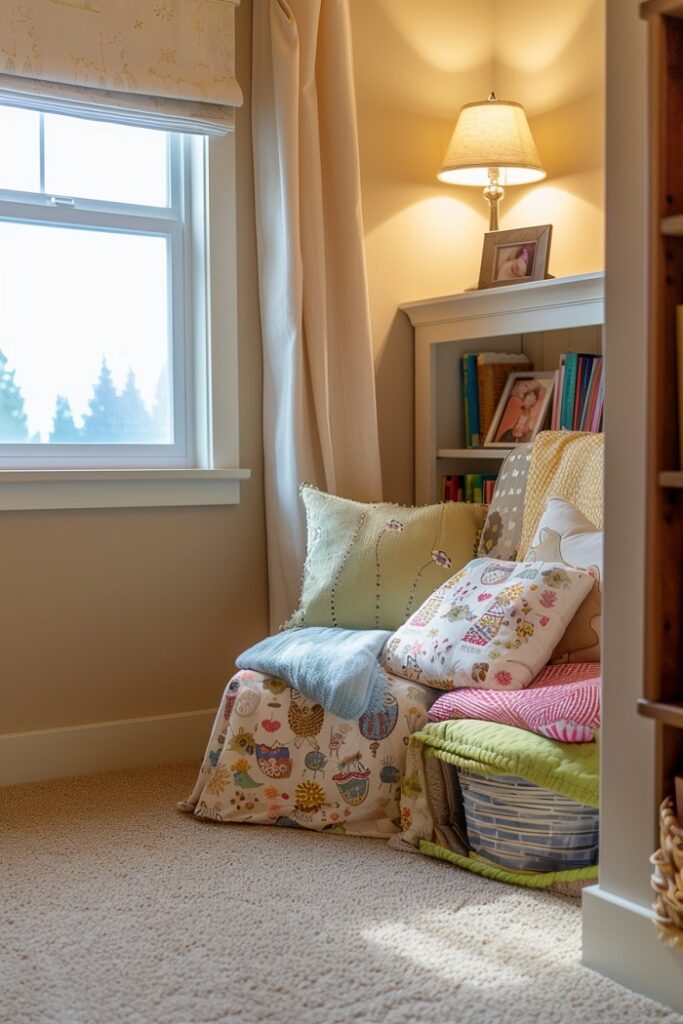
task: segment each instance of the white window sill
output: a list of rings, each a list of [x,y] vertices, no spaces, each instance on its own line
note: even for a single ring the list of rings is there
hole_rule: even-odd
[[[14,510],[147,507],[238,504],[240,495],[240,482],[251,477],[249,469],[159,469],[67,470],[0,470],[0,511]]]

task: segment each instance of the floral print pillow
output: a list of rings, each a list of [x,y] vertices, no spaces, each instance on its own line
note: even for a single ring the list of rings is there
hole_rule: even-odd
[[[520,689],[528,685],[549,659],[557,642],[593,585],[593,579],[588,572],[555,562],[518,563],[480,558],[472,561],[436,590],[387,642],[382,655],[382,664],[390,673],[444,690],[466,687],[507,690]]]

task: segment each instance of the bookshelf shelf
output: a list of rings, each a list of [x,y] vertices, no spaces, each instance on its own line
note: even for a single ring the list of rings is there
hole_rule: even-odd
[[[505,457],[512,449],[499,449],[447,448],[438,448],[436,454],[437,458],[446,459],[469,459],[473,460],[488,459],[502,461]]]
[[[680,729],[683,729],[683,702],[673,702],[669,703],[658,701],[651,701],[641,697],[638,701],[638,710],[641,715],[658,721],[665,725]]]
[[[573,351],[600,354],[602,347],[602,326],[604,322],[604,273],[593,273],[496,288],[479,290],[407,303],[399,307],[408,317],[414,329],[415,350],[415,498],[418,505],[438,501],[442,459],[463,460],[460,472],[467,473],[475,461],[485,459],[494,471],[507,453],[501,449],[467,449],[464,445],[464,417],[460,378],[460,359],[463,354],[479,352],[522,353],[528,356],[536,370],[555,370],[562,353]]]
[[[660,222],[660,231],[663,236],[672,237],[683,237],[683,215],[663,217]]]
[[[668,471],[664,472],[660,472],[658,480],[661,487],[666,488],[679,489],[683,489],[683,471]]]

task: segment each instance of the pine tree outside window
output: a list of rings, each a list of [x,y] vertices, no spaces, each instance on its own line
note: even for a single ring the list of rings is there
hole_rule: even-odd
[[[10,470],[153,470],[185,471],[186,477],[237,480],[249,474],[237,468],[234,311],[235,259],[224,239],[234,242],[234,209],[234,144],[231,138],[210,141],[189,135],[0,105],[0,361],[0,507],[51,507],[43,504],[2,505]],[[211,161],[217,161],[220,182],[221,224],[210,222]],[[211,299],[211,259],[220,275],[216,299]],[[225,503],[215,489],[208,503]],[[178,497],[149,504],[186,503]],[[71,507],[92,504],[76,500]]]

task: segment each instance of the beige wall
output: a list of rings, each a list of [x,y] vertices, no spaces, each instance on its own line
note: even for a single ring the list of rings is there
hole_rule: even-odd
[[[0,513],[0,733],[193,710],[216,705],[237,652],[267,633],[267,611],[261,441],[261,370],[254,227],[249,105],[251,34],[251,0],[243,0],[237,11],[238,73],[246,99],[237,122],[239,279],[238,290],[241,464],[252,469],[252,479],[243,486],[240,506],[155,509]]]
[[[515,99],[525,104],[549,179],[535,187],[508,191],[502,209],[501,228],[547,223],[554,224],[550,271],[559,277],[603,268],[604,92],[604,0],[567,0],[551,6],[544,0],[520,0],[513,4],[499,0],[420,0],[351,0],[367,263],[375,357],[385,497],[402,502],[413,501],[413,423],[412,332],[404,316],[396,311],[399,303],[435,295],[458,292],[476,283],[488,210],[479,190],[443,186],[435,177],[461,105],[485,97],[493,88],[501,98]]]

